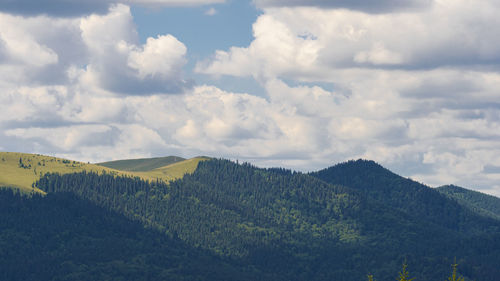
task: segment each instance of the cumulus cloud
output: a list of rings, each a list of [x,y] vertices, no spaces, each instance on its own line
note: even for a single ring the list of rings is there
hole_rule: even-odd
[[[312,76],[331,75],[330,71],[349,68],[419,69],[427,69],[447,67],[473,67],[479,65],[498,65],[500,61],[500,47],[498,36],[500,20],[496,15],[500,10],[500,6],[494,1],[471,2],[467,0],[450,1],[438,1],[430,9],[412,13],[368,14],[362,12],[336,9],[322,9],[306,7],[270,9],[260,16],[253,26],[254,40],[248,47],[234,47],[226,51],[219,50],[212,59],[198,65],[198,71],[209,74],[266,77],[284,76],[305,79]],[[247,65],[243,69],[238,65]]]
[[[95,14],[80,18],[55,18],[46,16],[26,17],[0,13],[0,137],[3,149],[78,157],[82,160],[104,160],[120,156],[127,157],[135,155],[146,156],[151,153],[168,148],[160,133],[166,136],[173,134],[173,130],[161,130],[141,122],[143,111],[155,112],[157,118],[167,107],[149,111],[151,96],[162,101],[163,94],[178,93],[191,89],[189,83],[184,81],[182,73],[187,49],[184,44],[171,35],[161,35],[147,40],[145,44],[139,44],[136,30],[128,5],[112,5],[105,15]],[[103,146],[110,150],[109,154],[102,154]]]
[[[87,52],[80,35],[79,20],[73,19],[53,19],[43,16],[27,18],[0,13],[0,69],[4,82],[26,86],[45,84],[63,84],[68,83],[67,71],[71,66],[84,64]]]
[[[198,63],[197,69],[200,73],[254,78],[266,88],[269,101],[275,106],[293,113],[281,120],[279,128],[284,132],[286,120],[300,125],[300,121],[319,130],[307,133],[311,137],[301,144],[313,147],[307,162],[311,166],[323,167],[331,161],[361,157],[376,160],[397,171],[432,185],[451,183],[460,184],[497,194],[493,179],[500,175],[483,173],[485,167],[497,166],[495,157],[485,157],[486,152],[497,155],[499,116],[498,89],[500,85],[498,37],[493,34],[500,33],[497,14],[500,10],[500,5],[494,1],[475,2],[450,0],[429,2],[419,10],[410,2],[395,9],[373,11],[365,0],[365,7],[355,7],[341,1],[254,1],[265,10],[253,25],[254,39],[249,46],[217,51],[211,59]],[[319,82],[333,84],[333,91],[309,86],[300,86],[301,81],[310,85]],[[290,87],[283,81],[295,81],[299,86]],[[300,166],[302,162],[298,156],[294,164]]]
[[[91,84],[96,84],[103,88],[117,93],[136,94],[167,93],[181,93],[185,87],[189,87],[189,83],[182,78],[182,68],[186,62],[185,57],[187,50],[184,44],[171,35],[159,36],[155,38],[149,38],[143,46],[137,46],[137,34],[129,7],[124,5],[116,5],[111,8],[109,13],[105,15],[92,15],[82,20],[80,26],[83,40],[90,51],[90,62],[82,79]]]
[[[167,35],[165,36],[160,36],[157,38],[148,38],[147,42],[141,49],[133,49],[130,54],[128,60],[128,66],[137,70],[140,78],[144,79],[147,77],[177,77],[185,62],[185,55],[187,50],[184,44],[171,35]]]
[[[22,15],[27,16],[46,15],[56,17],[75,17],[92,14],[106,14],[110,5],[117,3],[133,4],[158,7],[171,6],[189,6],[204,5],[218,3],[224,3],[226,0],[140,0],[124,0],[120,1],[106,0],[87,0],[83,1],[77,0],[17,0],[13,1],[7,0],[2,0],[0,3],[0,12]]]
[[[261,84],[267,96],[231,92],[209,85],[194,86],[184,78],[183,69],[186,64],[188,48],[173,35],[157,35],[140,44],[129,6],[112,5],[100,14],[69,18],[56,18],[52,15],[31,17],[0,14],[0,141],[3,149],[52,154],[78,160],[93,161],[174,154],[187,157],[205,155],[245,160],[264,166],[283,166],[304,170],[319,169],[340,161],[356,158],[373,159],[402,174],[432,185],[453,183],[499,195],[500,163],[500,102],[500,86],[498,34],[500,5],[492,1],[442,0],[417,10],[411,1],[394,9],[373,10],[368,2],[364,8],[353,8],[345,1],[311,2],[313,7],[304,7],[302,1],[288,1],[290,8],[278,1],[258,1],[264,9],[253,26],[254,40],[247,46],[217,51],[212,58],[197,64],[198,72],[216,76],[252,77]],[[190,4],[200,4],[214,1],[194,1]],[[151,6],[156,1],[142,1]]]
[[[83,18],[65,19],[56,19],[44,16],[30,17],[14,16],[0,13],[0,72],[3,76],[4,83],[29,86],[44,85],[67,85],[79,80],[81,84],[89,88],[102,89],[116,93],[136,95],[158,93],[182,93],[185,89],[190,87],[192,82],[185,80],[183,76],[183,68],[186,62],[187,47],[171,35],[160,35],[155,38],[149,38],[145,44],[139,44],[135,25],[129,7],[120,4],[111,6],[107,14],[101,15],[94,14]]]
[[[364,11],[364,12],[379,13],[403,10],[412,10],[425,8],[430,6],[435,1],[431,0],[387,0],[377,1],[355,0],[254,0],[255,5],[260,8],[279,7],[308,6],[312,6],[322,8],[340,8]]]

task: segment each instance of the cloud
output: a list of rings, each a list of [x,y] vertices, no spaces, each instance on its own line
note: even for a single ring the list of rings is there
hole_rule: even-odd
[[[121,4],[111,6],[107,14],[101,15],[94,14],[83,18],[65,19],[42,16],[32,17],[24,17],[0,14],[0,71],[6,83],[28,86],[47,85],[67,85],[79,80],[81,84],[96,91],[103,90],[123,94],[181,93],[193,83],[183,78],[183,68],[186,62],[187,47],[171,35],[160,35],[155,38],[148,38],[145,44],[139,44],[137,31],[129,7]]]
[[[400,70],[470,67],[498,67],[500,63],[500,39],[495,35],[499,33],[500,20],[496,15],[500,10],[500,6],[494,1],[484,1],[471,3],[465,0],[445,0],[434,4],[431,8],[421,11],[409,13],[367,14],[362,12],[339,9],[323,9],[307,7],[283,8],[266,10],[253,25],[254,41],[247,47],[233,47],[228,50],[218,50],[213,58],[198,64],[197,70],[202,73],[217,75],[252,76],[258,79],[281,76],[303,80],[324,79],[320,76],[330,76],[335,70],[352,68]]]
[[[124,5],[116,5],[111,8],[109,13],[103,16],[93,15],[81,20],[82,39],[89,50],[90,60],[82,79],[91,84],[95,84],[107,90],[118,93],[131,94],[174,93],[181,93],[190,84],[182,78],[182,68],[186,62],[185,55],[187,51],[185,45],[171,35],[158,36],[157,38],[149,38],[143,46],[137,46],[137,34],[129,7]]]
[[[255,39],[248,48],[232,47],[229,52],[221,51],[217,51],[213,60],[197,64],[197,71],[209,74],[222,75],[245,76],[253,75],[257,79],[264,77],[274,77],[281,73],[291,71],[296,71],[289,68],[299,69],[307,71],[310,67],[315,65],[321,47],[316,40],[308,37],[303,38],[292,32],[286,24],[269,15],[264,15],[259,17],[257,21],[254,25],[254,35]],[[240,65],[246,65],[242,69]]]
[[[260,8],[283,7],[305,6],[323,8],[347,9],[356,10],[373,13],[381,13],[394,11],[422,9],[432,5],[434,1],[432,0],[387,0],[377,1],[355,0],[254,0],[255,5]]]
[[[173,77],[178,75],[186,61],[184,57],[187,50],[184,44],[171,35],[164,36],[160,36],[157,38],[148,38],[146,44],[140,49],[135,49],[131,51],[128,61],[128,66],[138,71],[138,74],[141,79],[145,79],[147,77]]]
[[[46,15],[53,17],[76,17],[93,14],[106,14],[110,5],[118,3],[158,7],[179,6],[190,6],[205,5],[225,2],[225,0],[145,0],[124,0],[120,1],[104,0],[87,0],[83,1],[75,0],[17,0],[13,1],[9,0],[2,0],[0,3],[0,12],[28,16]]]
[[[188,48],[173,35],[156,35],[139,44],[137,30],[128,6],[114,3],[101,13],[76,17],[0,15],[0,139],[3,149],[56,155],[83,161],[102,161],[121,158],[178,155],[188,157],[203,155],[244,160],[263,166],[283,166],[303,170],[314,170],[353,158],[373,159],[403,175],[434,185],[456,184],[498,194],[500,175],[494,167],[500,167],[500,98],[498,90],[500,86],[498,30],[500,5],[492,1],[441,0],[421,9],[408,6],[382,12],[369,9],[337,9],[338,2],[327,8],[318,2],[312,7],[304,7],[293,1],[294,7],[266,7],[253,25],[254,39],[248,46],[218,50],[213,57],[196,65],[199,72],[215,76],[238,77],[253,77],[266,92],[264,97],[207,85],[194,85],[184,77],[183,70],[187,63]]]
[[[308,155],[305,162],[297,153],[293,165],[323,168],[332,162],[356,158],[374,159],[402,174],[433,185],[452,183],[499,194],[493,187],[499,175],[484,173],[484,167],[498,166],[495,156],[489,157],[486,153],[498,154],[500,116],[498,99],[500,83],[498,37],[494,35],[500,32],[497,14],[500,10],[500,5],[494,1],[473,2],[444,0],[434,2],[422,9],[386,10],[383,14],[368,8],[352,8],[339,2],[309,1],[308,7],[301,1],[256,1],[265,10],[253,25],[254,39],[248,46],[216,51],[213,57],[197,64],[197,71],[214,76],[252,77],[264,85],[273,108],[281,112],[277,126],[283,136],[287,131],[289,138],[280,139],[291,146],[293,141],[311,149],[296,149]],[[292,124],[310,137],[305,138],[285,125]],[[280,163],[275,155],[258,161],[269,163]],[[317,86],[326,83],[333,86],[329,91]],[[295,155],[283,147],[281,153]],[[297,86],[291,86],[283,81],[291,81]]]
[[[73,19],[54,19],[43,16],[27,18],[5,14],[0,14],[0,71],[3,75],[3,81],[14,84],[27,86],[45,84],[63,84],[68,82],[67,69],[74,65],[80,65],[84,63],[87,56],[87,52],[80,35],[79,20]]]

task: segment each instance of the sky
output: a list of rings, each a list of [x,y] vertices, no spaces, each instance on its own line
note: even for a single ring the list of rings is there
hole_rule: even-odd
[[[203,155],[249,162],[261,167],[279,166],[302,171],[313,171],[352,159],[371,159],[404,176],[432,186],[453,184],[500,196],[500,16],[500,2],[496,0],[219,0],[0,0],[0,150],[44,154],[88,162],[173,155],[188,157]]]

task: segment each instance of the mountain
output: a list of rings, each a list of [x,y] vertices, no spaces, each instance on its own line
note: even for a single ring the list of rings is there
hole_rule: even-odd
[[[138,171],[142,172],[149,171],[172,164],[178,162],[186,160],[186,159],[180,157],[174,156],[167,156],[169,157],[146,158],[140,159],[136,159],[120,160],[107,162],[97,163],[98,165],[118,170],[125,171]]]
[[[500,198],[475,191],[470,190],[460,187],[452,185],[448,185],[446,186],[442,186],[436,189],[436,190],[450,198],[455,200],[461,205],[476,213],[496,219],[500,219]]]
[[[445,279],[454,257],[458,256],[462,275],[480,280],[495,280],[500,273],[500,221],[478,215],[432,189],[394,174],[372,161],[355,161],[344,163],[310,175],[281,169],[262,169],[246,164],[241,165],[225,160],[210,159],[200,162],[193,173],[168,183],[161,181],[148,182],[137,178],[123,177],[102,173],[47,174],[37,182],[37,186],[49,194],[70,192],[83,200],[88,200],[107,210],[111,210],[182,241],[193,248],[200,248],[219,257],[237,261],[272,279],[258,280],[363,280],[368,273],[373,273],[378,280],[391,280],[398,271],[403,260],[413,265],[414,275],[420,280],[432,280]],[[342,184],[331,184],[339,178]]]
[[[396,278],[402,262],[407,261],[411,275],[420,280],[447,280],[455,256],[460,264],[459,271],[468,280],[494,281],[500,274],[500,220],[485,216],[434,189],[395,174],[372,161],[361,160],[342,163],[314,173],[306,174],[280,168],[264,169],[220,159],[194,158],[146,171],[120,171],[100,166],[97,170],[83,169],[60,173],[79,163],[54,161],[54,172],[37,175],[35,184],[45,195],[20,196],[9,191],[0,208],[0,238],[0,246],[10,251],[0,251],[0,272],[4,271],[21,280],[30,280],[26,276],[55,276],[50,280],[95,279],[127,280],[127,273],[148,280],[168,279],[175,280],[326,280],[366,280],[367,274],[373,274],[376,280],[392,280]],[[5,167],[26,177],[29,172],[33,173],[33,162],[15,154]],[[30,260],[26,268],[20,269],[22,257]],[[101,252],[105,258],[96,260],[95,253]],[[5,178],[4,171],[0,169],[0,175]]]
[[[151,229],[145,229],[143,225],[68,193],[53,193],[43,197],[36,195],[29,197],[16,194],[11,190],[0,190],[0,281],[88,280],[227,280],[227,276],[231,276],[231,280],[251,280],[270,278],[233,261],[221,258],[208,252],[189,246],[178,238],[173,238]]]
[[[379,202],[403,212],[409,216],[447,228],[451,230],[457,230],[463,233],[471,234],[484,232],[489,230],[489,226],[496,223],[489,218],[485,218],[456,202],[435,189],[393,173],[373,161],[362,160],[344,162],[343,163],[309,174],[331,184],[336,184],[346,186],[357,190],[366,196]]]

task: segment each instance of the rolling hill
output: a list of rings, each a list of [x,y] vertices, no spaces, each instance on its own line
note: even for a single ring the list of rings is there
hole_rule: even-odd
[[[147,159],[135,160],[127,160],[117,161],[119,164],[112,162],[107,166],[80,162],[71,160],[36,154],[32,154],[12,152],[0,152],[0,187],[7,187],[16,188],[25,193],[36,192],[44,192],[33,186],[34,182],[47,173],[57,173],[64,174],[80,172],[84,171],[89,172],[106,173],[124,176],[138,177],[145,180],[153,181],[159,179],[167,182],[181,177],[187,173],[192,173],[195,169],[198,162],[209,159],[205,157],[198,157],[190,159],[183,159],[179,157],[171,157],[152,159],[149,162]],[[146,167],[155,168],[147,171],[129,171],[132,170],[144,170]],[[110,168],[114,166],[118,168],[123,166],[124,170]],[[165,163],[168,165],[159,166]]]
[[[180,157],[174,156],[169,156],[165,157],[149,158],[135,159],[121,160],[99,163],[96,164],[102,166],[114,169],[124,171],[130,171],[143,172],[148,171],[166,166],[178,162],[186,160],[186,159]]]
[[[33,190],[33,183],[46,173],[60,173],[64,174],[85,171],[92,171],[97,172],[106,171],[110,173],[116,171],[108,168],[81,162],[36,154],[31,154],[11,152],[0,152],[0,186],[12,187],[28,193],[32,191],[39,192],[41,191],[35,187]]]

